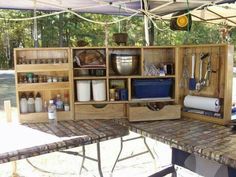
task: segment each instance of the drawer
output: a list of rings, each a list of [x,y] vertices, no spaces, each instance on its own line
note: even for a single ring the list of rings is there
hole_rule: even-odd
[[[95,107],[95,105],[75,105],[75,120],[88,119],[106,119],[123,118],[127,118],[127,113],[126,104],[106,104],[104,108],[103,106],[99,107],[100,106]]]
[[[147,106],[130,106],[129,109],[128,118],[129,116],[129,121],[136,121],[161,120],[178,119],[181,117],[181,106],[179,105],[165,105],[163,108],[157,111],[150,110]]]

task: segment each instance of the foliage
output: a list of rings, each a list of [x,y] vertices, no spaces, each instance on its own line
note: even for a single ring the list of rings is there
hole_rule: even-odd
[[[37,19],[38,41],[40,47],[77,46],[77,40],[83,40],[88,42],[90,46],[104,46],[105,44],[106,29],[107,29],[108,45],[116,45],[112,38],[113,33],[119,32],[119,24],[107,25],[108,26],[88,22],[74,15],[67,13],[43,18]],[[12,18],[33,17],[33,11],[0,10],[0,17],[4,18],[7,20],[0,21],[1,28],[0,43],[0,67],[6,67],[6,65],[13,66],[12,58],[13,48],[18,47],[22,43],[24,47],[34,47],[33,30],[33,20],[13,22],[15,21],[8,21],[7,19]],[[216,43],[220,43],[219,30],[220,26],[199,22],[193,22],[191,31],[171,31],[169,27],[169,22],[156,21],[156,26],[161,29],[155,29],[154,36],[154,45],[167,45],[190,44]],[[132,19],[120,22],[122,32],[127,32],[129,36],[128,45],[145,45],[144,38],[143,17],[133,17]],[[123,17],[98,14],[90,14],[80,14],[82,16],[95,21],[112,21]],[[232,42],[236,41],[236,28],[232,32]],[[51,12],[39,11],[36,15],[41,15],[51,13]],[[11,52],[10,58],[7,54],[8,47]],[[9,39],[10,48],[9,48],[7,40]],[[159,30],[164,29],[166,30]]]

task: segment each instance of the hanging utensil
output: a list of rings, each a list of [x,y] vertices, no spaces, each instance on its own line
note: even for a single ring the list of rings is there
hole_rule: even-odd
[[[196,81],[194,77],[195,67],[195,54],[192,54],[192,67],[191,78],[189,80],[189,90],[195,90],[196,86]]]

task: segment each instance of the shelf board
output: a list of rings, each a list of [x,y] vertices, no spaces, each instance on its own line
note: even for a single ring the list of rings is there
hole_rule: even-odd
[[[95,104],[117,104],[121,103],[119,104],[130,103],[134,103],[149,102],[174,102],[175,100],[176,99],[166,98],[156,98],[154,99],[133,99],[129,101],[75,101],[74,104],[77,105]]]
[[[94,104],[112,104],[110,103],[114,104],[118,104],[129,103],[129,101],[75,101],[74,103],[75,105],[79,105]]]
[[[48,120],[48,113],[46,112],[42,112],[36,113],[37,112],[33,113],[29,113],[21,114],[19,115],[20,119],[21,124],[22,123],[27,122],[27,123],[40,122],[47,122]],[[70,111],[57,111],[57,117],[58,121],[63,120],[72,120],[71,117],[72,112]]]
[[[55,82],[47,83],[49,82],[46,82],[42,83],[29,83],[17,84],[17,86],[16,86],[18,91],[27,91],[44,90],[57,90],[66,89],[70,89],[70,83],[68,82]]]
[[[121,78],[133,78],[131,79],[135,78],[133,79],[138,78],[142,79],[143,77],[143,79],[154,78],[175,78],[175,75],[171,75],[159,76],[146,76],[136,75],[132,75],[130,76],[110,76],[108,77],[112,79]]]
[[[16,72],[36,72],[53,71],[66,71],[70,70],[70,64],[66,63],[58,63],[56,64],[28,64],[16,65],[15,68]]]
[[[92,80],[101,79],[106,79],[106,77],[104,76],[83,76],[79,77],[74,77],[74,80],[89,80],[94,79]]]
[[[72,69],[76,70],[85,70],[88,69],[86,70],[91,69],[106,69],[106,66],[102,66],[100,67],[87,67],[75,68]]]
[[[175,99],[168,97],[164,98],[166,97],[162,97],[160,98],[144,98],[140,99],[132,98],[130,102],[131,103],[148,102],[174,102],[175,100]]]

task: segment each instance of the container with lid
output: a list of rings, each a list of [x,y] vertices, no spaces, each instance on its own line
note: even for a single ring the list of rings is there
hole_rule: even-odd
[[[35,112],[41,112],[44,110],[42,109],[43,107],[42,99],[40,94],[39,91],[36,95],[35,102]]]
[[[27,113],[28,111],[27,105],[27,101],[26,94],[23,92],[20,99],[20,112],[23,113]]]
[[[27,105],[28,113],[32,113],[35,112],[35,102],[33,93],[31,92],[29,95],[27,102]]]

